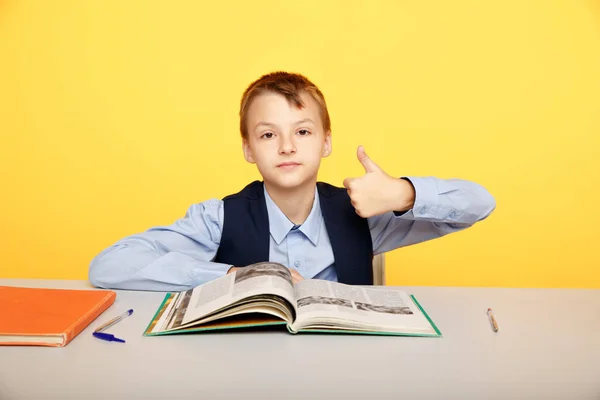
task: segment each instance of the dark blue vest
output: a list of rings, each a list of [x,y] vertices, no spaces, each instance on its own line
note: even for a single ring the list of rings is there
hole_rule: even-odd
[[[317,186],[322,213],[334,256],[334,265],[339,282],[356,285],[373,285],[372,263],[373,257],[372,241],[367,220],[358,216],[350,201],[346,189],[336,187],[318,181]],[[269,260],[270,233],[268,215],[262,182],[256,181],[251,183],[238,193],[224,198],[224,222],[220,244],[215,261],[240,267],[255,263]]]

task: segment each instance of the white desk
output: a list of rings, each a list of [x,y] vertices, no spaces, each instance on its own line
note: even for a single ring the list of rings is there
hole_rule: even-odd
[[[288,334],[286,330],[276,331],[217,333],[143,338],[142,334],[165,293],[118,291],[116,303],[64,348],[24,347],[0,347],[0,399],[108,399],[166,398],[173,399],[252,398],[397,399],[600,399],[600,290],[451,288],[435,287],[403,287],[414,294],[444,334],[444,338],[419,338],[348,335]],[[126,344],[104,342],[92,337],[92,329],[129,308],[134,308],[134,314],[109,330],[127,340]],[[69,288],[90,288],[88,282],[0,279],[0,285]],[[492,331],[485,313],[487,307],[493,307],[500,329],[497,334]]]

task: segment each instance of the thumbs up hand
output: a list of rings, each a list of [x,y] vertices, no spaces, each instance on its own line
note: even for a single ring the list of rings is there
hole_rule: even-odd
[[[357,178],[346,178],[343,183],[348,192],[353,206],[359,216],[366,218],[392,211],[406,211],[413,207],[415,198],[415,191],[411,183],[406,180],[393,178],[386,173],[372,160],[366,154],[363,147],[359,146],[357,152],[357,157],[359,161],[365,169],[365,175]]]

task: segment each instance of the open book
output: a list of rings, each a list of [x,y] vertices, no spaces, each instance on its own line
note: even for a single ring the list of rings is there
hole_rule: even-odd
[[[322,280],[305,280],[293,285],[290,271],[279,263],[263,262],[241,268],[230,274],[183,292],[168,293],[143,335],[150,336],[190,332],[203,332],[224,329],[273,325],[286,325],[289,332],[334,332],[419,336],[441,336],[441,333],[414,297],[398,289],[386,287],[355,286]]]

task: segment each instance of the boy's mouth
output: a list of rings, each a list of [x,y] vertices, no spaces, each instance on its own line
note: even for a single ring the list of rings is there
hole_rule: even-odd
[[[277,165],[278,168],[291,169],[295,167],[299,166],[302,164],[295,162],[285,162]]]

